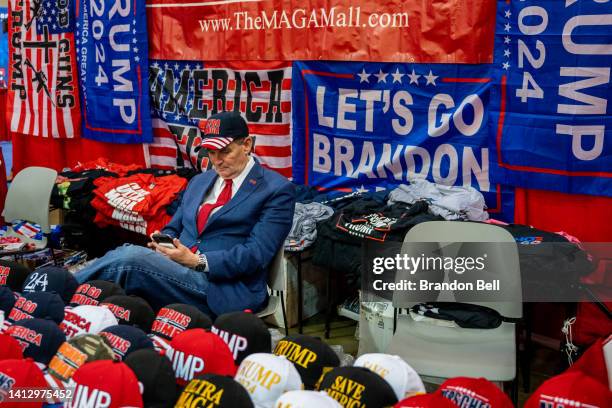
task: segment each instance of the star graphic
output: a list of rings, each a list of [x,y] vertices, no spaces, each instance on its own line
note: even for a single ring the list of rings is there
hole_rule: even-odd
[[[164,68],[167,69],[168,69],[168,63],[164,63]]]
[[[507,22],[504,26],[504,31],[509,32],[511,28],[511,25],[508,23]]]
[[[159,68],[159,66],[158,62],[155,62],[151,65],[155,68]]]
[[[510,57],[511,52],[510,51],[509,49],[505,49],[504,52],[504,57]]]
[[[189,64],[188,63],[185,67],[186,70],[189,71],[191,70],[191,68]]]
[[[54,30],[57,28],[56,24],[53,24],[52,27]]]
[[[361,194],[364,193],[368,192],[369,190],[365,188],[363,184],[358,188],[356,188],[356,192]]]
[[[404,75],[399,72],[399,68],[397,68],[395,73],[393,73],[391,74],[393,78],[393,83],[397,82],[401,83],[402,82],[402,78]]]
[[[77,28],[80,27],[80,23],[78,22],[76,22],[76,26]]]
[[[178,78],[174,78],[174,83],[176,86],[179,82],[179,79]]]
[[[408,76],[410,79],[410,84],[414,83],[418,85],[419,84],[418,79],[419,79],[421,75],[416,74],[415,70],[413,68],[412,71]]]
[[[55,15],[56,13],[55,9],[52,9],[51,14]]]
[[[504,39],[504,44],[509,44],[510,42],[510,38],[509,36],[505,36]]]
[[[132,32],[135,36],[136,33],[136,30],[134,29],[133,28]]]
[[[174,116],[175,120],[180,120],[181,116],[177,114],[177,115]]]
[[[387,73],[381,72],[383,71],[379,69],[379,73],[377,74],[373,74],[377,77],[378,83],[383,82],[387,83],[386,82],[386,78],[388,75]]]
[[[174,65],[174,69],[177,70],[179,69],[179,67],[178,63],[175,63]]]
[[[201,65],[199,64],[200,63],[196,64],[195,68],[198,70],[201,69]]]
[[[511,18],[509,17],[513,14],[509,11],[511,10],[506,10],[505,13],[505,17],[507,18]]]
[[[503,69],[508,70],[510,66],[511,65],[507,62],[504,62],[502,65]]]
[[[437,86],[435,80],[439,77],[434,75],[433,74],[431,70],[430,70],[428,75],[425,76],[426,80],[426,85],[432,84],[435,86]]]
[[[363,68],[362,72],[358,74],[357,74],[360,78],[360,83],[365,82],[369,83],[369,79],[368,79],[371,74],[366,73],[365,68]]]
[[[134,58],[136,62],[139,62],[140,60],[139,56],[135,56]]]
[[[136,19],[133,19],[133,20],[132,24],[135,25],[136,25]]]
[[[135,53],[138,53],[139,49],[136,47],[133,48],[133,49]]]
[[[135,45],[137,41],[137,39],[135,37],[132,39],[132,41]]]
[[[47,19],[48,22],[51,22],[52,21],[52,17],[50,15]]]

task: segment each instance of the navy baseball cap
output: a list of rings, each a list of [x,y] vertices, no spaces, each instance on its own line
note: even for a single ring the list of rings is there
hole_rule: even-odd
[[[114,295],[125,295],[125,291],[117,284],[113,282],[102,280],[91,280],[80,285],[70,300],[69,305],[75,307],[81,305],[92,305],[96,306],[107,298]]]
[[[8,287],[0,286],[0,311],[4,312],[5,316],[8,316],[16,301],[16,296],[12,290]]]
[[[137,327],[126,325],[116,325],[112,326],[109,326],[99,333],[99,335],[105,338],[111,346],[116,356],[121,360],[125,359],[132,352],[142,349],[154,349],[153,343],[146,333]]]
[[[203,141],[201,146],[206,149],[213,150],[221,150],[227,146],[236,139],[246,137],[249,135],[247,123],[238,112],[221,112],[211,116],[207,120],[199,122],[202,130]]]
[[[23,265],[14,261],[0,260],[0,286],[5,286],[9,287],[12,291],[20,291],[27,276],[30,274],[31,270]]]
[[[17,322],[8,329],[7,333],[17,340],[22,347],[24,358],[33,358],[36,362],[48,365],[61,345],[65,342],[66,338],[64,334],[57,324],[50,320],[35,318],[33,319],[25,319]]]
[[[63,268],[55,266],[46,266],[35,270],[30,273],[25,280],[22,287],[22,292],[26,293],[37,292],[56,292],[63,299],[64,303],[68,303],[78,287],[78,282],[70,272]]]
[[[35,318],[50,319],[58,324],[62,322],[64,318],[64,304],[61,298],[57,293],[49,292],[33,292],[31,293],[25,293],[19,296],[16,301],[14,306],[8,315],[8,319],[11,323],[15,323],[21,320]]]

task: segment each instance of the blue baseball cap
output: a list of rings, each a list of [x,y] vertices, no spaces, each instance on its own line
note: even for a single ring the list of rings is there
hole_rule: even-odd
[[[6,332],[21,344],[25,358],[31,358],[40,363],[48,365],[51,360],[59,348],[66,340],[65,335],[55,322],[45,319],[34,318],[21,320],[12,325]]]
[[[33,292],[31,293],[22,293],[17,299],[14,306],[8,316],[8,320],[12,323],[25,319],[39,318],[51,320],[58,324],[62,322],[64,317],[64,304],[61,298],[57,293],[51,292]]]
[[[153,343],[144,331],[134,326],[124,325],[120,324],[120,325],[109,326],[98,334],[107,340],[117,357],[121,360],[125,359],[132,352],[142,349],[154,349]]]
[[[64,303],[69,303],[78,286],[78,282],[70,272],[63,268],[55,266],[46,266],[35,270],[28,275],[25,280],[22,287],[22,292],[26,293],[37,292],[56,292],[63,299]]]

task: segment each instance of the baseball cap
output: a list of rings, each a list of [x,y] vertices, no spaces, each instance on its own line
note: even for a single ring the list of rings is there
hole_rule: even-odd
[[[283,356],[278,356],[273,354],[259,353],[248,355],[241,363],[235,376],[235,380],[239,382],[248,392],[256,408],[272,408],[279,397],[287,391],[300,390],[303,388],[302,380],[294,365]]]
[[[22,348],[24,357],[33,359],[37,362],[47,365],[53,357],[59,348],[65,341],[65,335],[57,325],[53,321],[35,318],[37,319],[25,319],[15,323],[7,331],[8,334],[18,341]]]
[[[612,333],[607,339],[601,338],[591,345],[573,365],[565,371],[568,372],[578,371],[589,376],[605,385],[610,384],[609,379],[612,375],[612,372],[608,373],[604,352],[604,347],[607,343],[612,342]]]
[[[340,365],[339,358],[329,345],[325,343],[319,338],[299,334],[285,337],[278,342],[274,350],[274,355],[283,355],[294,364],[302,379],[305,389],[310,390],[315,389],[316,384],[323,374],[331,369]]]
[[[23,359],[23,354],[21,346],[17,340],[12,337],[8,334],[0,333],[0,361],[4,360],[13,359]]]
[[[27,276],[30,274],[31,270],[23,265],[14,261],[0,260],[0,286],[5,286],[9,287],[13,291],[20,291]]]
[[[238,366],[246,356],[255,353],[271,353],[271,335],[265,323],[258,317],[252,313],[239,311],[224,314],[217,317],[211,331],[223,339],[229,347],[233,354],[234,360]]]
[[[66,335],[67,339],[70,339],[77,335],[88,333],[93,334],[98,333],[107,327],[117,325],[118,322],[114,315],[107,307],[103,306],[82,305],[71,309],[66,309],[64,319],[59,325]]]
[[[107,298],[114,295],[125,295],[125,291],[117,283],[101,280],[92,280],[82,284],[78,287],[69,302],[70,306],[87,305],[98,305]]]
[[[202,131],[203,142],[202,143],[202,148],[213,150],[220,150],[229,145],[235,139],[248,136],[249,134],[247,123],[238,112],[221,112],[211,116],[206,121],[200,121],[199,127]]]
[[[227,345],[221,338],[214,334],[203,329],[191,329],[183,332],[174,337],[170,343],[170,347],[168,350],[168,357],[172,362],[172,366],[175,372],[176,381],[180,385],[185,385],[197,375],[209,373],[234,376],[236,369],[231,351]]]
[[[454,404],[448,399],[437,393],[428,394],[418,395],[406,398],[396,404],[393,408],[456,408],[456,405]]]
[[[16,302],[16,296],[14,292],[8,287],[4,286],[0,286],[0,311],[4,312],[7,317]]]
[[[8,402],[8,394],[11,389],[22,388],[47,388],[47,383],[44,378],[43,372],[35,362],[31,359],[19,360],[21,359],[12,359],[0,361],[0,403],[3,408],[19,408],[23,407],[30,408],[38,408],[42,406],[42,402]]]
[[[254,406],[248,393],[242,385],[230,377],[213,374],[205,374],[193,379],[189,383],[183,390],[175,404],[175,408],[189,408],[194,406],[194,401],[198,401],[197,406],[212,406],[222,408],[253,408]]]
[[[164,355],[159,354],[155,351],[151,349],[142,349],[134,351],[127,356],[124,361],[133,371],[143,387],[143,391],[142,396],[144,404],[147,408],[161,408],[172,407],[176,401],[177,391],[177,387],[174,373],[171,361]]]
[[[66,404],[67,408],[75,408],[87,406],[91,406],[92,400],[95,401],[93,406],[97,407],[120,408],[131,407],[143,407],[143,403],[137,378],[133,372],[124,362],[103,360],[86,363],[75,372],[73,378],[75,385],[74,396],[72,400]]]
[[[159,310],[151,328],[151,333],[166,340],[170,340],[179,333],[189,329],[199,328],[206,329],[210,329],[212,325],[211,319],[205,314],[195,307],[187,304],[176,303],[165,306]]]
[[[148,348],[153,349],[153,343],[143,331],[137,327],[125,325],[116,325],[114,326],[109,326],[99,333],[101,336],[105,337],[119,360],[123,360],[131,353],[137,350]]]
[[[50,292],[32,292],[22,294],[18,297],[13,308],[8,315],[9,322],[14,323],[21,320],[35,318],[50,319],[59,324],[64,318],[64,304],[61,298],[58,294]]]
[[[111,310],[121,325],[122,324],[131,325],[139,328],[146,332],[149,332],[155,316],[154,312],[150,305],[141,297],[130,295],[114,295],[105,299],[101,305],[106,306]]]
[[[87,362],[102,360],[111,360],[115,359],[114,353],[106,339],[98,335],[90,334],[84,334],[75,337],[63,343],[60,347],[55,355],[51,360],[48,366],[48,372],[53,376],[59,380],[65,382],[69,381],[77,369]]]
[[[54,292],[60,295],[60,296],[65,303],[68,303],[78,287],[78,283],[74,276],[65,269],[57,266],[45,266],[31,272],[26,278],[21,289],[23,293],[38,292]]]
[[[492,382],[483,378],[456,377],[447,380],[441,384],[436,392],[450,400],[457,406],[480,406],[487,403],[490,408],[512,408],[513,404],[507,395]]]
[[[577,371],[562,374],[545,381],[532,395],[525,404],[525,408],[537,408],[547,406],[557,406],[578,407],[596,407],[600,408],[609,407],[612,400],[612,393],[608,387],[595,379],[581,372]]]
[[[340,403],[343,407],[356,406],[367,408],[392,406],[397,402],[397,398],[391,386],[381,377],[372,371],[364,367],[337,367],[324,375],[319,385],[319,390],[326,391],[330,396]]]
[[[276,408],[282,408],[286,407],[297,408],[308,408],[312,407],[323,408],[339,408],[343,407],[326,393],[322,391],[302,390],[296,390],[284,393],[276,402],[274,406]]]
[[[426,392],[423,382],[417,372],[411,367],[399,356],[380,353],[369,353],[361,356],[355,361],[354,366],[367,368],[379,375],[389,383],[397,396],[398,400],[415,395],[422,394]]]

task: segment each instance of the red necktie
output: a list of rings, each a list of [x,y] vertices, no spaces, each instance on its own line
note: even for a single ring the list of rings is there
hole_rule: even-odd
[[[225,180],[225,185],[223,189],[218,197],[216,202],[211,204],[206,204],[202,205],[199,211],[197,219],[197,226],[199,234],[202,233],[206,225],[208,219],[213,209],[220,207],[224,205],[231,199],[232,189],[232,180]]]

